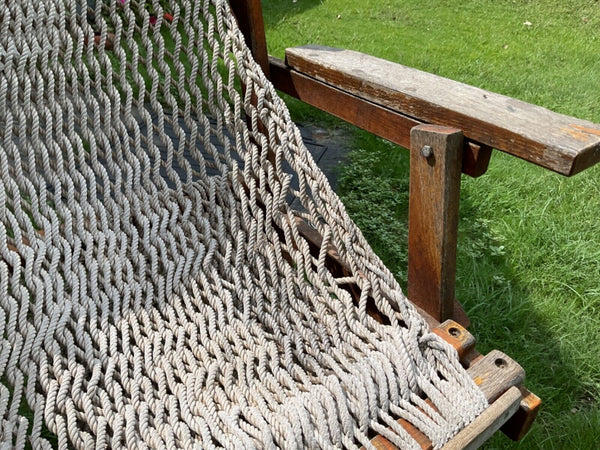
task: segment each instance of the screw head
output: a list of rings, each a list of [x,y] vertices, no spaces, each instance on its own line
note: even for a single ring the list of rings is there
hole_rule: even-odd
[[[426,158],[431,158],[429,157],[433,156],[433,149],[431,146],[427,145],[426,145],[422,147],[421,151],[421,155]]]

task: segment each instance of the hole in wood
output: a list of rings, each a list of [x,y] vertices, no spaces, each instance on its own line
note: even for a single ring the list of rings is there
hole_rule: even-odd
[[[433,156],[433,149],[431,146],[427,145],[426,145],[422,147],[421,151],[421,155],[426,158],[431,158],[429,157]]]
[[[507,361],[501,358],[497,358],[495,361],[495,365],[500,368],[503,368],[507,366]]]
[[[448,332],[451,336],[456,337],[460,336],[461,334],[460,330],[459,329],[455,327],[452,327],[448,329]]]

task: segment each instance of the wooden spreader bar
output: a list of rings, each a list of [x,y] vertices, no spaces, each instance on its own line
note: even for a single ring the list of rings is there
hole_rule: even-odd
[[[459,442],[463,443],[473,439],[472,449],[487,439],[504,424],[505,435],[518,440],[527,433],[537,415],[541,402],[539,398],[527,390],[523,385],[525,373],[521,366],[500,351],[494,350],[484,357],[475,350],[475,338],[460,324],[452,320],[447,320],[441,324],[430,315],[417,306],[418,310],[424,317],[434,333],[438,335],[456,349],[461,362],[491,404],[482,417],[461,432]],[[322,239],[319,233],[301,218],[297,218],[296,223],[299,233],[308,243],[315,258],[319,255]],[[345,277],[351,274],[335,248],[331,244],[328,250],[325,264],[334,276]],[[432,448],[431,442],[417,429],[409,423],[401,419],[399,423],[417,440],[424,449]],[[389,449],[396,448],[380,434],[371,441],[377,449]],[[360,297],[360,288],[354,283],[342,287],[349,291],[356,302]],[[373,306],[366,311],[379,322],[386,323],[386,318]],[[518,388],[506,397],[502,395],[514,386]]]
[[[521,408],[524,401],[532,400],[531,396],[537,398],[536,408],[532,415],[532,419],[528,421],[528,427],[532,423],[540,404],[539,398],[522,387],[522,383],[525,377],[525,373],[521,366],[502,352],[494,350],[484,357],[473,349],[474,337],[458,324],[452,321],[447,321],[432,331],[443,338],[455,348],[462,357],[461,362],[468,367],[467,371],[484,394],[490,403],[489,407],[472,423],[446,444],[445,449],[477,448],[506,423]],[[417,441],[423,449],[431,449],[432,445],[428,438],[408,422],[402,419],[398,421]],[[395,449],[394,445],[382,436],[378,435],[371,442],[377,449],[386,450]],[[530,428],[520,430],[524,435]]]
[[[305,46],[286,49],[286,64],[291,69],[378,105],[394,110],[418,121],[453,127],[461,129],[467,139],[519,157],[535,164],[567,176],[573,175],[600,161],[600,125],[553,112],[545,108],[381,59],[354,51],[318,46]]]

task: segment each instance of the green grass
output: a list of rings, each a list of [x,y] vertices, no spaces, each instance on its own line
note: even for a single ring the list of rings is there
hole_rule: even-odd
[[[457,296],[468,310],[481,352],[499,348],[517,360],[527,371],[527,386],[541,397],[545,405],[531,432],[519,445],[498,434],[487,444],[487,448],[549,448],[600,449],[600,167],[595,167],[573,178],[565,178],[496,151],[487,174],[477,179],[463,178],[457,276]],[[534,1],[480,0],[431,1],[263,0],[270,53],[282,56],[285,47],[310,43],[354,49],[521,99],[567,114],[600,123],[600,2],[589,0]],[[400,281],[405,284],[408,166],[407,152],[368,134],[347,127],[356,138],[349,163],[341,169],[340,192],[349,212],[361,227],[369,241]],[[333,128],[348,126],[295,101],[289,101],[294,117],[301,121],[319,121]]]

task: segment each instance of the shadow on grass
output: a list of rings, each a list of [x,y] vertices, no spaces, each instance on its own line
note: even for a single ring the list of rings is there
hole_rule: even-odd
[[[457,295],[463,302],[472,322],[471,327],[479,342],[478,347],[483,353],[497,347],[519,362],[527,374],[526,386],[543,399],[542,410],[529,435],[520,443],[519,448],[597,448],[600,444],[600,430],[597,426],[600,411],[593,400],[597,394],[585,379],[585,371],[569,349],[576,340],[565,334],[564,329],[554,316],[546,311],[536,285],[540,283],[526,273],[528,268],[518,268],[513,261],[520,259],[515,255],[527,249],[532,241],[545,242],[547,232],[542,226],[537,229],[538,236],[529,236],[521,242],[507,242],[493,231],[493,222],[503,219],[488,207],[480,207],[464,189],[461,196],[461,215],[459,234]],[[488,443],[487,448],[513,448],[517,445],[503,436],[497,436]],[[564,324],[576,325],[565,311]],[[579,333],[578,329],[569,329],[569,333]],[[477,180],[468,180],[477,186]]]
[[[531,432],[518,446],[524,448],[592,448],[590,442],[600,443],[599,413],[593,402],[594,395],[582,380],[575,360],[570,357],[563,344],[564,337],[556,331],[556,326],[542,315],[529,289],[511,262],[510,252],[520,250],[518,242],[507,243],[493,233],[492,222],[499,219],[477,205],[466,190],[462,189],[461,197],[457,267],[457,297],[463,304],[472,321],[471,329],[477,340],[479,350],[485,354],[496,347],[520,363],[527,373],[526,386],[543,399],[542,411]],[[350,215],[359,226],[375,251],[383,260],[404,287],[406,287],[409,165],[408,152],[364,132],[356,132],[355,147],[350,155],[349,164],[340,171],[340,194]],[[516,444],[502,435],[497,435],[487,444],[488,448],[513,448]]]

